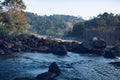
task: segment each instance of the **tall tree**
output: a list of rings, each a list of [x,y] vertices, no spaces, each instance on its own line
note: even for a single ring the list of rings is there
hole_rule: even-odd
[[[4,0],[3,5],[7,11],[6,15],[8,19],[8,24],[10,29],[10,33],[8,34],[11,34],[15,32],[20,34],[24,32],[27,26],[27,24],[26,26],[27,22],[26,19],[24,15],[24,11],[22,11],[26,9],[26,7],[23,1],[24,0]]]

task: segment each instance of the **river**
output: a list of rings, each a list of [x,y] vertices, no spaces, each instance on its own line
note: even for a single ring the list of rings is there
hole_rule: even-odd
[[[62,72],[61,75],[56,78],[56,80],[120,80],[120,69],[118,66],[117,68],[114,66],[110,64],[107,63],[111,62],[120,61],[119,59],[108,59],[104,58],[101,56],[89,55],[85,54],[77,54],[69,52],[68,51],[68,55],[64,56],[58,56],[54,55],[51,53],[48,54],[44,53],[25,53],[19,54],[15,57],[0,57],[0,80],[14,80],[14,78],[19,77],[35,77],[39,74],[44,72],[48,70],[48,66],[53,62],[55,61],[58,65],[60,68]]]

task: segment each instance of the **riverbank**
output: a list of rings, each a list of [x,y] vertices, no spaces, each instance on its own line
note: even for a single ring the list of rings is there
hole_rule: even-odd
[[[64,47],[65,47],[67,51],[71,52],[80,53],[84,53],[99,54],[101,55],[101,52],[102,54],[105,48],[106,44],[102,44],[104,43],[102,42],[93,43],[98,45],[98,48],[96,47],[97,48],[93,47],[97,45],[92,45],[92,43],[90,47],[85,44],[87,43],[82,43],[77,41],[69,40],[54,39],[40,36],[35,34],[31,34],[33,35],[19,35],[15,37],[6,37],[0,38],[0,54],[3,55],[7,55],[15,53],[26,52],[38,52],[51,53],[56,51],[52,51],[56,49],[53,49],[60,45],[64,45]]]

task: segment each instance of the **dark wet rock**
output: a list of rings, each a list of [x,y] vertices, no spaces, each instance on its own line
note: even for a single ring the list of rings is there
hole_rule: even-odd
[[[101,55],[105,52],[103,50],[95,49],[91,49],[93,50],[89,50],[89,54],[94,54],[99,56],[103,56]]]
[[[37,35],[28,35],[30,36],[23,35],[19,35],[13,38],[8,38],[0,39],[0,49],[3,51],[0,51],[0,53],[10,53],[11,50],[12,53],[27,52],[37,52],[52,53],[58,55],[66,55],[68,50],[70,52],[81,53],[95,54],[93,53],[98,54],[99,54],[103,52],[105,47],[106,47],[106,42],[103,40],[98,38],[97,40],[85,41],[81,44],[79,43],[81,42],[72,41],[68,41],[60,40],[45,38],[41,38]],[[112,51],[116,53],[119,50],[114,50]]]
[[[60,44],[54,47],[52,52],[54,53],[52,54],[61,55],[66,55],[67,54],[67,50],[65,46],[62,44]]]
[[[80,52],[92,54],[102,55],[102,52],[103,54],[105,47],[106,49],[106,42],[103,40],[99,38],[95,38],[97,37],[93,38],[93,40],[87,40],[82,42],[80,47],[78,48],[80,48],[79,51]]]
[[[24,77],[26,78],[16,78],[13,80],[36,80],[32,78]]]
[[[80,44],[76,47],[78,48],[78,52],[81,53],[89,53],[89,49],[86,47],[85,47],[81,44]]]
[[[25,77],[23,78],[16,78],[13,80],[52,80],[56,77],[60,75],[60,70],[57,64],[55,63],[57,62],[53,62],[49,67],[49,68],[48,72],[46,72],[39,74],[34,78]]]
[[[21,48],[19,46],[15,46],[11,48],[12,52],[21,52]]]
[[[59,76],[61,72],[61,71],[57,64],[55,63],[57,62],[53,62],[49,67],[48,73],[49,72],[51,72],[56,74],[56,76]]]
[[[116,56],[110,51],[112,50],[106,50],[103,55],[105,58],[116,58]]]
[[[53,80],[54,79],[56,74],[51,72],[47,72],[37,75],[36,79],[39,80]]]
[[[113,65],[117,67],[120,67],[120,62],[110,62],[109,64]]]
[[[91,45],[87,46],[87,43],[83,43],[78,45],[77,45],[75,49],[75,52],[86,54],[93,54],[98,55],[102,55],[103,51],[104,50],[99,49],[95,49],[90,46]]]
[[[7,49],[5,49],[4,52],[5,55],[12,55],[13,53],[11,50]]]
[[[115,46],[110,49],[113,54],[115,54],[115,56],[119,56],[120,58],[120,47],[116,46]]]
[[[37,75],[36,79],[39,80],[52,80],[56,77],[60,75],[61,72],[57,64],[55,63],[57,62],[53,62],[49,67],[49,68],[48,72],[45,72],[41,74]]]
[[[93,39],[92,43],[92,47],[98,49],[104,49],[106,46],[106,42],[103,40],[99,38],[95,38],[97,39]]]
[[[81,43],[83,47],[85,47],[89,49],[92,49],[92,41],[91,40],[87,40],[85,41],[84,41]]]

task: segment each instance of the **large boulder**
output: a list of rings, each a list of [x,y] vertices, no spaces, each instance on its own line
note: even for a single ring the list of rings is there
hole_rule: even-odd
[[[61,55],[66,55],[67,54],[67,50],[65,46],[62,44],[60,44],[54,47],[52,52],[54,53],[52,54]]]
[[[56,74],[56,76],[59,76],[61,72],[61,71],[57,64],[55,63],[57,62],[53,62],[49,67],[48,73],[49,72],[51,72]]]
[[[79,46],[79,51],[86,53],[94,54],[101,55],[102,52],[103,54],[105,47],[106,49],[106,43],[103,39],[95,37],[91,40],[87,40],[82,42],[82,46],[80,48]]]
[[[57,64],[55,63],[57,62],[53,62],[49,67],[49,68],[48,72],[45,72],[41,74],[37,75],[36,79],[39,80],[52,80],[57,76],[59,76],[61,72]]]
[[[92,47],[96,49],[105,49],[106,47],[106,43],[103,39],[97,38],[93,38],[92,43]]]

